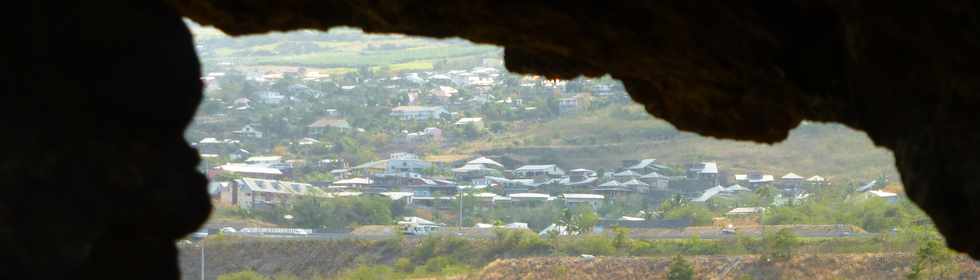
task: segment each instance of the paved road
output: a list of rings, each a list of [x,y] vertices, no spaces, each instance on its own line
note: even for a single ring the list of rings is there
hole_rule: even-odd
[[[759,237],[763,234],[761,230],[750,230],[740,231],[737,235],[723,233],[719,230],[665,230],[654,234],[646,234],[642,232],[634,232],[630,238],[645,240],[658,240],[689,239],[697,235],[700,239],[712,240],[734,238],[738,236]],[[302,235],[278,234],[236,233],[224,233],[224,235],[254,238],[285,239],[312,240],[385,240],[393,238],[393,235],[355,235],[348,233],[317,233]],[[797,236],[805,238],[842,238],[846,237],[857,238],[871,237],[875,234],[865,233],[857,233],[846,231],[796,231]],[[459,234],[454,228],[448,228],[433,235],[448,235],[471,239],[492,239],[494,235],[483,234],[473,235]],[[411,239],[420,239],[426,236],[405,235],[404,238]]]

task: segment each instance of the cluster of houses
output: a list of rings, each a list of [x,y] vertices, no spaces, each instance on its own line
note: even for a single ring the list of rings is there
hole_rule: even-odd
[[[436,170],[447,168],[409,153],[393,153],[387,159],[363,163],[352,167],[332,169],[331,173],[338,179],[331,182],[302,183],[279,180],[284,174],[281,168],[288,167],[290,163],[277,156],[264,156],[250,157],[242,163],[231,163],[210,168],[209,173],[212,177],[224,173],[236,175],[234,180],[215,184],[214,190],[216,197],[225,203],[245,208],[251,208],[282,203],[299,196],[312,196],[328,198],[369,195],[385,197],[412,207],[449,208],[461,197],[471,197],[473,201],[483,207],[533,206],[556,200],[570,206],[587,205],[596,209],[604,203],[615,203],[618,198],[635,195],[664,199],[679,194],[695,203],[703,203],[715,198],[731,197],[743,192],[751,192],[763,186],[772,186],[777,189],[775,205],[808,198],[813,188],[829,184],[828,179],[815,175],[805,178],[791,172],[777,178],[772,175],[753,172],[726,177],[716,162],[703,162],[688,165],[683,173],[650,159],[624,161],[622,168],[598,171],[582,168],[566,170],[555,164],[518,165],[511,168],[491,157],[478,157],[458,164],[451,169],[452,175],[433,176]],[[876,183],[872,182],[855,190],[893,202],[898,195],[875,189]],[[761,208],[736,208],[730,215],[760,212]]]
[[[259,72],[245,68],[239,69],[247,79],[263,85],[248,96],[231,100],[209,99],[204,102],[219,102],[226,112],[246,113],[258,104],[281,106],[318,98],[332,94],[343,95],[345,91],[355,91],[359,88],[389,92],[398,97],[398,106],[389,108],[389,116],[401,121],[422,121],[447,119],[458,120],[455,125],[481,124],[482,118],[463,117],[459,112],[466,112],[490,103],[498,103],[513,111],[528,112],[537,112],[540,105],[525,104],[525,99],[539,91],[559,93],[559,98],[553,101],[561,114],[578,112],[588,108],[595,96],[613,97],[624,102],[629,99],[624,90],[611,83],[596,83],[585,92],[578,88],[566,90],[567,81],[551,80],[538,76],[508,77],[499,63],[491,61],[470,69],[414,72],[382,77],[347,79],[298,68],[287,70],[266,70]],[[359,130],[338,109],[329,109],[311,123],[305,124],[308,137],[315,138],[330,130]],[[236,125],[235,130],[229,132],[239,139],[266,139],[270,128],[254,123]],[[411,142],[439,141],[441,137],[441,128],[432,127],[422,131],[403,131],[400,141]],[[209,72],[202,77],[209,91],[220,90],[228,74],[224,72]],[[305,82],[316,82],[316,89],[301,82],[282,87],[271,87],[278,81],[286,77]],[[507,87],[512,94],[495,97],[493,88]],[[329,91],[320,84],[333,84],[337,92]],[[236,78],[230,82],[242,82]],[[208,119],[208,115],[198,119]]]

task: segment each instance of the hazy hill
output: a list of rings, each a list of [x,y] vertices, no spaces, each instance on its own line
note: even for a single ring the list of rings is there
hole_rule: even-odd
[[[678,166],[697,161],[717,161],[723,169],[733,172],[757,170],[780,176],[790,171],[805,176],[820,175],[825,177],[855,180],[870,180],[884,174],[893,180],[898,179],[891,152],[883,148],[875,147],[865,133],[837,124],[806,123],[793,130],[787,140],[774,145],[716,139],[678,131],[665,121],[653,118],[636,105],[625,108],[607,108],[541,123],[526,124],[502,134],[464,144],[453,150],[450,154],[486,154],[501,155],[528,162],[556,162],[567,168],[618,168],[624,159],[656,158],[664,164]]]

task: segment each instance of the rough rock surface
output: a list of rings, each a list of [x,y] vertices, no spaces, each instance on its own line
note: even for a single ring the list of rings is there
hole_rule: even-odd
[[[506,67],[513,72],[542,74],[562,78],[608,74],[623,81],[633,99],[646,105],[647,111],[674,124],[677,128],[715,137],[772,143],[781,140],[802,120],[838,122],[866,131],[875,143],[893,150],[909,196],[932,217],[952,248],[980,256],[980,196],[980,109],[980,4],[966,0],[860,1],[811,0],[785,1],[664,0],[660,1],[433,1],[364,1],[352,0],[262,1],[172,0],[181,13],[202,24],[215,26],[232,35],[308,28],[326,30],[335,26],[355,26],[370,32],[395,33],[436,37],[458,36],[476,42],[504,46]]]
[[[112,0],[102,1],[65,0],[61,1],[26,1],[6,7],[1,21],[8,27],[0,57],[0,125],[5,131],[0,140],[0,183],[4,192],[0,200],[0,278],[48,279],[178,279],[175,240],[195,230],[207,217],[212,207],[205,189],[206,179],[195,168],[199,160],[196,152],[183,140],[183,132],[191,120],[201,97],[200,69],[189,30],[174,9],[162,2]]]
[[[511,71],[565,78],[609,74],[624,81],[631,95],[652,113],[683,129],[711,136],[771,143],[786,138],[787,132],[803,119],[843,123],[867,132],[876,143],[893,150],[909,195],[933,218],[953,248],[980,256],[980,189],[976,188],[980,177],[980,72],[980,11],[975,0],[856,1],[818,0],[778,1],[670,0],[654,1],[515,1],[267,0],[65,1],[40,0],[8,2],[3,20],[9,44],[0,44],[0,81],[3,97],[0,119],[7,133],[0,141],[6,152],[0,156],[0,178],[6,191],[0,200],[0,272],[10,276],[29,272],[37,278],[88,278],[107,272],[151,278],[176,278],[174,240],[202,223],[210,209],[204,190],[204,178],[193,169],[199,159],[181,137],[200,99],[199,69],[188,30],[180,21],[180,14],[235,34],[311,28],[323,30],[340,25],[360,27],[368,31],[440,37],[454,36],[505,47],[506,65]]]

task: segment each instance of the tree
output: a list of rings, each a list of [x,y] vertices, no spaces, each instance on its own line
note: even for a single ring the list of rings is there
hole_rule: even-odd
[[[295,218],[295,223],[299,226],[307,228],[320,228],[326,226],[329,222],[328,214],[328,209],[324,209],[316,197],[301,197],[296,200],[292,208],[292,214]]]
[[[953,253],[943,245],[941,241],[937,238],[930,238],[921,243],[916,253],[916,259],[913,265],[910,273],[906,275],[907,279],[952,279],[957,272],[957,268]]]
[[[764,252],[763,252],[766,257],[772,260],[789,260],[792,256],[796,246],[798,243],[798,238],[789,228],[783,228],[776,232],[766,232],[763,237],[762,242]]]
[[[712,223],[713,214],[703,206],[695,204],[688,204],[677,208],[674,208],[664,213],[664,217],[671,220],[684,219],[688,220],[693,225],[708,225]]]
[[[571,219],[571,224],[573,225],[574,231],[569,230],[569,233],[575,232],[576,234],[587,233],[591,232],[597,223],[598,225],[599,217],[593,210],[591,206],[587,205],[581,205],[575,209],[574,208],[574,213]]]
[[[248,270],[232,273],[220,275],[216,278],[219,280],[268,280],[269,278],[254,271]]]
[[[667,279],[670,280],[689,280],[694,279],[694,273],[693,266],[685,259],[679,255],[676,255],[672,260],[668,270]]]
[[[775,197],[778,192],[778,190],[771,186],[767,185],[757,189],[755,192],[758,200],[757,203],[758,206],[767,206],[772,203],[773,198]]]
[[[628,248],[630,243],[629,234],[629,229],[627,228],[617,226],[613,228],[613,232],[615,233],[613,241],[613,245],[616,249],[623,250]]]

